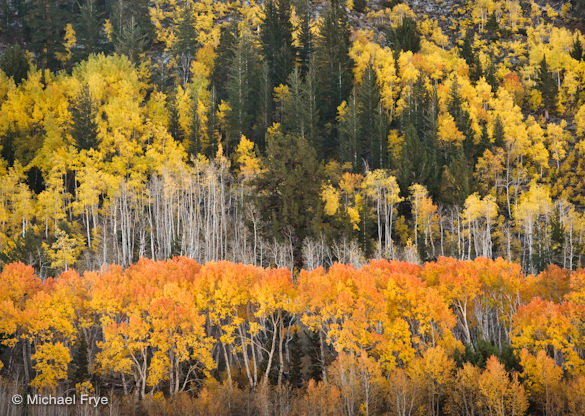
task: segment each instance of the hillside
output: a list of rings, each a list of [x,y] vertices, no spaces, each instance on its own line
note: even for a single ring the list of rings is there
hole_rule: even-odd
[[[181,253],[202,261],[225,259],[255,264],[295,267],[329,266],[335,261],[359,263],[372,256],[423,261],[443,255],[465,258],[501,256],[521,263],[528,272],[541,271],[549,262],[573,269],[582,262],[585,196],[581,178],[585,128],[583,34],[578,30],[582,5],[509,1],[387,3],[379,1],[330,2],[284,1],[280,3],[136,0],[63,2],[4,2],[1,39],[21,43],[5,49],[0,80],[0,134],[2,145],[2,216],[0,246],[4,260],[29,262],[44,276],[72,265],[91,269],[107,263],[129,264],[141,257],[162,258]]]
[[[585,405],[585,136],[585,3],[513,0],[441,1],[321,0],[1,0],[0,9],[0,415],[82,415],[443,416],[582,416]],[[92,396],[101,405],[40,406],[28,400]]]

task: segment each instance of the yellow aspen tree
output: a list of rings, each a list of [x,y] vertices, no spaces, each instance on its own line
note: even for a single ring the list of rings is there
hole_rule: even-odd
[[[545,350],[540,350],[535,357],[525,349],[520,352],[520,363],[523,369],[522,376],[524,385],[532,401],[538,403],[545,416],[553,416],[558,415],[562,406],[562,399],[561,380],[563,375],[563,371],[561,367],[556,365],[555,360],[547,356]]]
[[[497,416],[520,416],[524,415],[528,407],[528,401],[523,388],[518,381],[517,374],[513,374],[511,381],[503,365],[498,360],[495,356],[491,356],[487,361],[485,371],[479,376],[479,387],[482,397],[482,402],[490,414]]]
[[[51,268],[67,271],[69,267],[74,265],[85,246],[84,243],[83,238],[77,235],[70,236],[67,232],[59,228],[58,227],[54,235],[55,240],[51,246],[44,244],[51,261]]]
[[[376,209],[378,236],[378,249],[380,253],[391,257],[393,252],[392,234],[392,229],[395,207],[399,203],[404,199],[400,195],[400,190],[395,177],[391,175],[385,170],[378,169],[373,171],[368,171],[362,185],[365,189],[365,195],[375,203]]]

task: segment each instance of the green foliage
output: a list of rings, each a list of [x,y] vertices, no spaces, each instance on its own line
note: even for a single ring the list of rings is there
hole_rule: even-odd
[[[351,162],[351,163],[355,170],[362,170],[364,166],[362,155],[361,140],[360,123],[358,111],[358,106],[356,98],[356,90],[353,91],[348,100],[343,119],[339,122],[340,151],[342,160]]]
[[[539,65],[537,79],[537,88],[542,95],[543,103],[546,112],[550,112],[554,111],[556,103],[556,99],[558,91],[558,87],[557,82],[550,71],[546,60],[546,56],[544,56]]]
[[[503,147],[505,143],[505,137],[504,126],[503,126],[501,118],[497,116],[494,124],[493,141],[494,146],[499,147]]]
[[[119,54],[124,54],[134,63],[138,62],[140,55],[148,48],[154,37],[154,28],[150,18],[148,0],[116,0],[113,8],[111,20],[113,28],[113,40],[115,51]]]
[[[550,229],[552,256],[552,262],[557,265],[562,266],[562,249],[565,242],[565,234],[566,230],[561,220],[560,209],[557,207],[553,212],[552,219],[551,217],[550,223],[551,231]]]
[[[401,51],[411,51],[415,53],[419,51],[421,38],[420,33],[417,28],[416,23],[412,18],[406,17],[402,20],[402,24],[397,27],[390,30],[387,35],[389,43],[394,51],[397,53]]]
[[[264,6],[265,18],[262,24],[261,29],[262,52],[265,60],[268,64],[271,83],[272,87],[285,83],[294,65],[296,53],[292,41],[291,7],[290,0],[268,0]]]
[[[174,46],[175,50],[175,54],[179,55],[182,54],[186,54],[193,57],[198,47],[197,34],[194,25],[194,21],[191,8],[188,7],[184,9],[179,26],[178,25],[177,41]]]
[[[362,135],[362,144],[363,158],[367,163],[370,169],[376,169],[386,167],[387,153],[386,145],[387,129],[388,122],[386,112],[380,100],[380,90],[377,76],[373,68],[369,65],[363,75],[362,82],[359,88],[359,97],[358,101],[359,113]]]
[[[19,45],[16,45],[6,50],[0,59],[0,68],[7,76],[12,77],[17,85],[21,83],[22,80],[26,78],[30,67],[29,60],[25,51],[22,50]]]
[[[316,40],[315,61],[317,80],[317,88],[319,103],[319,114],[324,124],[329,124],[327,138],[321,151],[325,154],[338,150],[338,139],[333,127],[335,123],[337,108],[348,96],[351,91],[353,78],[352,68],[353,64],[349,54],[350,38],[350,28],[344,2],[340,0],[330,0],[319,28],[319,35]]]
[[[290,237],[294,239],[293,243],[297,260],[300,260],[300,253],[302,241],[307,237],[316,234],[320,221],[320,196],[319,198],[321,170],[314,150],[304,138],[294,134],[283,134],[279,131],[275,131],[267,136],[266,153],[264,160],[265,171],[253,182],[256,190],[255,202],[259,211],[269,228],[265,230],[266,234],[272,238],[284,240]]]
[[[364,13],[367,6],[368,2],[367,0],[354,0],[354,10],[360,13]]]
[[[224,150],[229,153],[234,149],[242,135],[251,136],[252,130],[252,125],[255,120],[259,108],[258,104],[260,91],[259,84],[260,80],[258,76],[261,71],[257,50],[249,33],[245,30],[240,33],[235,46],[229,68],[228,77],[226,86],[227,100],[231,109],[228,116],[229,128],[224,143]]]
[[[177,31],[177,40],[174,46],[173,53],[178,61],[179,75],[184,85],[189,79],[191,63],[199,46],[197,39],[197,33],[194,26],[194,21],[192,11],[190,7],[184,9]]]
[[[580,60],[578,61],[585,59],[585,53],[583,49],[583,47],[579,38],[575,37],[570,53],[570,55],[573,59]]]
[[[315,332],[311,332],[309,339],[309,355],[311,364],[309,374],[309,379],[312,379],[316,381],[321,381],[323,374],[323,367],[327,364],[321,362],[320,347],[320,343],[319,334]]]
[[[412,184],[417,183],[425,185],[431,195],[437,197],[439,191],[438,182],[440,171],[437,137],[438,101],[436,90],[430,92],[425,88],[423,78],[419,77],[415,83],[408,97],[408,107],[403,113],[401,119],[401,125],[405,143],[403,147],[399,163],[399,184],[404,193]]]
[[[295,332],[292,338],[290,345],[290,364],[288,374],[288,380],[292,386],[298,388],[302,386],[304,378],[303,371],[303,366],[302,359],[304,355],[303,347],[302,342],[297,332]]]
[[[500,30],[499,24],[495,13],[491,13],[489,16],[485,26],[485,30],[487,39],[491,41],[494,41],[498,39]]]
[[[301,18],[299,40],[301,46],[298,51],[298,61],[301,69],[301,73],[303,76],[307,74],[314,48],[313,42],[314,44],[313,36],[310,29],[311,19],[311,9],[310,0],[303,0],[299,12]]]
[[[74,385],[78,383],[82,383],[90,380],[88,345],[85,335],[81,332],[75,344],[71,365],[71,374],[70,378]]]
[[[518,357],[514,354],[514,350],[510,344],[506,343],[499,347],[493,342],[482,338],[480,338],[475,344],[474,346],[466,345],[464,354],[456,352],[455,356],[455,360],[460,367],[463,363],[468,362],[485,370],[487,359],[492,355],[497,357],[500,362],[504,365],[507,371],[518,371],[521,369]]]
[[[98,142],[98,126],[96,120],[96,105],[91,96],[88,85],[85,85],[76,99],[71,109],[72,122],[71,129],[71,135],[74,140],[75,144],[78,149],[84,149],[88,150],[92,148],[97,148]]]
[[[228,79],[228,75],[233,58],[237,43],[238,36],[237,21],[235,19],[221,29],[219,44],[215,51],[217,55],[211,79],[211,81],[217,97],[217,102],[227,98],[227,92],[226,87]]]
[[[49,262],[47,254],[42,244],[42,240],[31,232],[30,231],[15,237],[4,249],[0,254],[0,261],[4,264],[19,262],[32,266],[40,274],[46,271]]]
[[[340,147],[342,160],[351,162],[355,171],[362,171],[367,166],[371,169],[385,167],[387,159],[386,139],[388,122],[386,113],[381,104],[378,80],[374,69],[369,65],[363,75],[362,83],[355,89],[348,101],[346,114],[342,118],[339,126],[340,136]]]
[[[59,69],[60,63],[57,58],[57,54],[64,51],[62,44],[62,37],[63,31],[77,3],[72,0],[32,0],[26,4],[24,19],[24,32],[28,42],[27,48],[34,53],[36,64],[42,68]]]
[[[102,52],[106,51],[107,47],[107,40],[104,35],[103,30],[103,26],[105,19],[105,14],[99,2],[95,0],[85,0],[79,4],[79,10],[74,27],[76,33],[77,43],[77,47],[74,53],[74,59],[78,61],[86,59],[90,54]]]

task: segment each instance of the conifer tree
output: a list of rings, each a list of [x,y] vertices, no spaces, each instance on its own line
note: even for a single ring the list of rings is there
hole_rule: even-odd
[[[553,214],[551,218],[550,223],[551,251],[552,263],[556,264],[562,267],[563,265],[563,260],[562,256],[566,233],[565,227],[561,220],[559,207],[558,206],[553,210]]]
[[[295,134],[282,134],[279,130],[273,130],[266,138],[266,155],[263,161],[266,170],[254,181],[256,193],[255,201],[258,209],[268,227],[265,231],[268,237],[283,241],[289,238],[293,245],[295,265],[299,267],[302,263],[301,249],[303,240],[307,237],[315,237],[320,221],[320,168],[314,150],[306,140]]]
[[[96,107],[89,90],[89,86],[85,85],[81,90],[71,108],[72,123],[71,128],[71,135],[74,141],[75,145],[78,149],[85,149],[96,148],[98,143],[98,126],[96,120]]]
[[[495,66],[492,61],[489,66],[487,68],[485,72],[485,75],[486,81],[491,87],[493,92],[495,93],[499,87],[495,72]]]
[[[438,196],[438,181],[440,173],[439,168],[437,138],[437,124],[439,107],[436,89],[430,94],[426,89],[421,75],[414,84],[407,98],[408,105],[401,117],[402,130],[405,142],[402,149],[399,171],[400,188],[405,191],[414,183],[423,184],[434,198]]]
[[[302,87],[302,99],[304,104],[306,120],[305,131],[306,137],[310,145],[320,154],[323,147],[322,139],[320,133],[320,120],[318,96],[318,90],[317,86],[318,80],[316,72],[316,67],[313,60],[311,59]]]
[[[288,93],[283,103],[281,103],[282,109],[282,122],[283,132],[293,132],[299,134],[302,138],[307,138],[307,126],[308,122],[306,113],[307,107],[303,95],[303,81],[299,69],[295,68],[289,76],[287,81]]]
[[[265,19],[261,26],[262,51],[264,58],[268,64],[272,88],[273,87],[284,84],[294,65],[296,56],[292,41],[291,5],[289,0],[268,0],[265,5]]]
[[[583,52],[583,47],[579,38],[579,37],[576,36],[573,42],[572,47],[570,52],[570,56],[574,59],[579,61],[584,59],[585,57],[584,50]]]
[[[211,79],[211,82],[216,92],[217,102],[227,99],[227,92],[226,87],[228,79],[228,74],[232,61],[238,38],[237,20],[233,20],[221,29],[219,44],[216,50],[216,58],[214,68]]]
[[[257,77],[260,70],[259,62],[260,61],[250,33],[244,29],[240,33],[236,44],[233,51],[232,59],[229,66],[228,78],[226,86],[228,101],[230,107],[229,116],[229,124],[230,130],[226,139],[224,149],[228,153],[232,151],[242,135],[250,136],[257,109],[258,78]]]
[[[183,11],[177,32],[177,41],[174,46],[174,53],[178,62],[181,79],[184,85],[187,81],[188,83],[191,67],[191,63],[194,57],[198,47],[197,34],[195,30],[192,12],[190,7],[186,7]]]
[[[416,26],[416,22],[410,17],[405,17],[399,26],[390,30],[388,34],[388,40],[393,50],[395,51],[396,55],[401,51],[411,51],[415,53],[419,51],[421,38],[420,34]]]
[[[499,147],[503,147],[505,143],[505,138],[504,127],[501,120],[499,114],[496,118],[494,125],[493,140],[493,145]]]
[[[495,12],[490,14],[486,23],[485,28],[488,40],[493,41],[497,40],[499,37],[499,30],[500,30],[498,21]]]
[[[471,37],[471,33],[469,30],[463,40],[463,44],[461,48],[461,57],[465,59],[466,63],[470,66],[473,64],[474,58],[474,53],[472,49]]]
[[[90,54],[105,51],[106,40],[102,34],[102,29],[104,22],[104,14],[97,0],[86,0],[79,4],[79,12],[77,15],[76,24],[74,25],[78,46],[75,50],[74,57],[75,60],[85,60]]]
[[[82,332],[75,344],[75,348],[74,353],[72,364],[72,370],[71,379],[74,384],[81,383],[88,381],[90,377],[89,368],[88,346],[87,341],[85,336]]]
[[[63,51],[62,40],[62,32],[66,24],[71,21],[71,15],[75,6],[75,2],[71,0],[33,0],[26,4],[24,19],[24,32],[28,42],[27,48],[34,53],[37,64],[42,68],[58,69],[59,63],[57,57],[57,53]]]
[[[385,143],[387,135],[387,119],[386,114],[380,102],[380,96],[378,80],[376,73],[370,64],[368,65],[362,77],[362,81],[359,87],[359,96],[358,103],[360,123],[360,127],[362,138],[361,148],[363,153],[362,157],[366,160],[370,169],[376,169],[384,166],[386,158],[386,154]]]
[[[474,133],[471,126],[471,119],[468,111],[463,108],[463,104],[461,96],[459,92],[459,86],[457,78],[455,78],[452,84],[448,104],[448,111],[454,119],[458,130],[462,132],[465,137],[463,145],[466,158],[471,159],[475,154],[475,140]]]
[[[12,77],[17,85],[19,85],[23,79],[27,77],[30,65],[26,54],[19,45],[16,45],[6,50],[0,59],[0,68],[8,77]]]
[[[140,54],[144,52],[151,43],[154,36],[154,28],[150,19],[149,4],[148,0],[116,0],[113,9],[112,17],[113,35],[113,42],[116,53],[127,55],[132,62],[137,62]]]
[[[314,48],[313,41],[313,36],[310,29],[311,19],[311,13],[310,0],[303,0],[299,11],[301,16],[299,40],[301,46],[298,52],[298,60],[301,69],[301,73],[303,77],[307,74]]]
[[[315,61],[317,72],[317,83],[319,102],[319,111],[322,122],[329,125],[328,134],[322,150],[325,154],[338,149],[338,137],[334,130],[337,108],[349,95],[351,91],[353,78],[352,69],[352,61],[349,55],[350,38],[350,29],[344,3],[342,0],[330,0],[325,11],[319,30],[319,35],[316,40]]]
[[[290,362],[289,369],[288,378],[292,386],[298,388],[302,386],[304,377],[303,376],[303,368],[302,364],[303,350],[303,346],[297,331],[295,332],[292,338],[290,345]]]
[[[362,136],[359,109],[357,99],[357,89],[354,90],[347,101],[341,105],[338,117],[340,142],[340,152],[342,161],[350,161],[355,171],[362,171],[364,167],[363,150],[361,141]]]
[[[545,55],[540,62],[538,70],[537,81],[537,89],[541,92],[545,113],[545,118],[548,118],[549,112],[554,111],[558,89],[557,83],[549,69]]]

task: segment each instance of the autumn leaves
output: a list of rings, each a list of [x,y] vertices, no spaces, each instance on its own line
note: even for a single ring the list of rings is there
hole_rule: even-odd
[[[269,269],[226,262],[209,263],[201,266],[191,259],[180,257],[165,261],[142,260],[126,269],[116,266],[81,276],[72,270],[41,282],[30,267],[19,263],[6,266],[0,276],[0,331],[5,334],[2,343],[21,359],[4,363],[12,375],[21,366],[27,383],[38,389],[57,389],[66,382],[77,383],[100,380],[101,386],[120,386],[121,393],[143,396],[160,390],[171,396],[192,388],[211,376],[255,388],[271,381],[278,386],[302,380],[291,380],[293,349],[303,348],[296,335],[314,333],[317,377],[335,387],[342,400],[361,396],[360,402],[345,405],[376,407],[374,397],[362,398],[366,387],[372,395],[390,380],[396,407],[405,410],[407,396],[412,394],[435,416],[444,405],[459,408],[467,400],[503,415],[524,414],[528,397],[548,407],[567,383],[576,383],[585,371],[585,358],[583,354],[585,280],[581,271],[572,273],[553,267],[538,276],[523,276],[519,266],[502,260],[459,261],[445,257],[423,266],[376,259],[360,269],[338,263],[327,270],[302,271],[294,281],[286,269]],[[521,367],[503,358],[505,364],[524,369],[510,378],[503,364],[495,357],[488,358],[484,371],[470,362],[456,369],[456,361],[474,361],[468,356],[484,339],[501,348],[511,342]],[[85,365],[89,370],[84,379],[76,379],[77,367]],[[449,387],[456,373],[459,379],[470,382]],[[86,348],[85,363],[80,357],[79,348]],[[314,384],[308,390],[332,388]],[[347,393],[359,387],[359,393]]]

